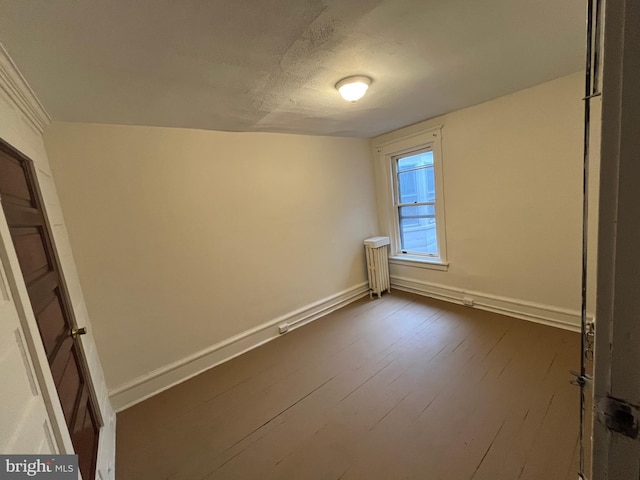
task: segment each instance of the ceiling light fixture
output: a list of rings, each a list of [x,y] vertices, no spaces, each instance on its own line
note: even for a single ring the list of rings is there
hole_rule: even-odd
[[[372,81],[371,78],[364,76],[352,76],[343,79],[338,82],[335,87],[344,99],[353,103],[363,97]]]

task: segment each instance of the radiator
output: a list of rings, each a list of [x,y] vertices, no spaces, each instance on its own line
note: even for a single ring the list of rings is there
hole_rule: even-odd
[[[390,242],[388,237],[373,237],[364,240],[369,282],[369,290],[370,298],[377,294],[379,299],[384,291],[390,292],[390,283],[388,263],[388,246]]]

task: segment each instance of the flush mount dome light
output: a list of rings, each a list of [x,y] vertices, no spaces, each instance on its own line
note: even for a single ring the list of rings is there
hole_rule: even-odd
[[[335,87],[344,99],[353,103],[363,97],[372,81],[371,78],[364,76],[352,76],[343,79],[338,82]]]

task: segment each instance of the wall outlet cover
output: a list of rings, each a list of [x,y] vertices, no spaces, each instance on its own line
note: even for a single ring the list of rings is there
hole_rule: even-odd
[[[473,297],[468,296],[464,296],[462,300],[463,300],[463,304],[466,306],[472,306],[474,305],[474,301]]]

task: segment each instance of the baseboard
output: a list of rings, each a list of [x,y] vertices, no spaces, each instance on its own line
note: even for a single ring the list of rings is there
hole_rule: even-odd
[[[362,283],[315,302],[215,344],[203,350],[118,386],[109,392],[111,402],[116,412],[124,410],[171,387],[183,382],[205,371],[272,340],[280,336],[278,326],[284,323],[288,324],[290,331],[328,314],[367,295],[369,290],[368,283]]]
[[[565,309],[512,298],[497,296],[481,292],[468,290],[396,276],[391,276],[391,286],[396,289],[464,305],[464,297],[470,297],[473,301],[473,307],[530,321],[573,331],[580,331],[580,312],[576,310]]]

